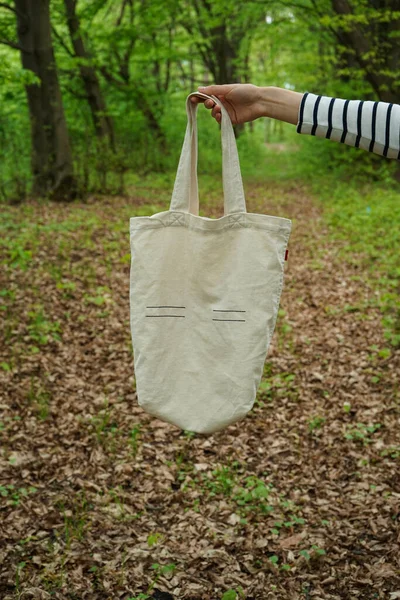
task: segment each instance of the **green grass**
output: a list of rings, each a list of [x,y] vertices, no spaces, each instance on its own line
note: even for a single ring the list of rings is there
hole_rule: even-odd
[[[330,227],[330,235],[343,243],[341,253],[344,260],[352,263],[360,268],[361,278],[367,277],[375,292],[373,302],[382,311],[385,336],[390,345],[400,346],[400,262],[399,257],[400,227],[400,191],[398,187],[377,182],[359,186],[338,182],[330,192],[325,188],[321,195],[325,211],[325,218]]]

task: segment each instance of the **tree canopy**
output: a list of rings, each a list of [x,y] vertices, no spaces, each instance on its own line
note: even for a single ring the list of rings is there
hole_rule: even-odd
[[[228,0],[50,0],[16,0],[0,3],[0,101],[0,122],[1,148],[0,189],[3,198],[22,198],[29,193],[61,199],[70,199],[89,190],[123,190],[125,173],[130,170],[162,170],[168,167],[168,157],[177,144],[176,120],[182,111],[182,98],[199,85],[211,83],[249,82],[351,98],[359,97],[399,102],[400,4],[397,0],[271,0],[264,2],[253,0],[242,4]]]

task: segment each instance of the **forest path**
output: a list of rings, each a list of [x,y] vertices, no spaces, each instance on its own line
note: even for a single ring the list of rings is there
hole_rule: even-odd
[[[332,241],[319,208],[302,188],[293,185],[249,184],[247,188],[248,211],[292,217],[293,223],[280,316],[255,407],[243,421],[209,437],[188,434],[148,416],[138,407],[134,387],[128,311],[129,246],[127,240],[127,220],[150,196],[136,196],[130,200],[101,198],[87,204],[53,205],[38,202],[6,210],[2,259],[8,263],[0,275],[4,310],[1,324],[0,371],[0,538],[0,597],[6,599],[23,597],[46,598],[133,598],[152,584],[154,597],[167,600],[171,596],[154,593],[154,589],[168,591],[178,600],[219,600],[227,590],[244,590],[243,597],[261,600],[400,598],[400,460],[399,391],[400,353],[386,348],[374,293],[367,285],[355,261],[343,262],[339,243]],[[210,200],[206,215],[221,216],[214,200]]]

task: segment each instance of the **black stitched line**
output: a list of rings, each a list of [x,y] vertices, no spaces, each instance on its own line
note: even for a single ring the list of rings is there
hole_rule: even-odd
[[[185,316],[181,315],[144,315],[148,318],[166,317],[168,318],[172,317],[181,318],[185,318]]]
[[[213,309],[214,312],[240,312],[244,313],[247,311],[243,310],[231,310],[217,309]]]
[[[391,113],[393,105],[391,102],[388,107],[387,114],[386,123],[385,140],[385,144],[383,152],[383,156],[387,156],[388,151],[389,147],[390,135],[390,123]]]
[[[311,135],[315,135],[318,124],[317,117],[319,104],[321,100],[321,96],[319,95],[315,103],[313,111],[313,126],[311,131]]]
[[[328,111],[328,129],[326,134],[326,138],[330,139],[330,138],[332,131],[333,126],[332,119],[333,107],[335,100],[335,98],[332,98],[330,102],[329,108]]]
[[[343,132],[340,141],[341,143],[345,143],[345,141],[348,129],[347,128],[347,114],[348,110],[349,100],[346,100],[344,104],[343,113]]]
[[[302,100],[301,101],[300,108],[299,121],[297,127],[297,133],[301,133],[301,129],[303,124],[304,112],[304,108],[306,99],[309,94],[307,91],[303,96]]]
[[[150,309],[153,308],[171,308],[180,309],[184,309],[187,307],[177,306],[171,306],[167,305],[169,306],[147,306],[146,308]]]
[[[361,138],[362,118],[362,111],[364,102],[360,101],[358,108],[357,121],[357,135],[355,143],[355,147],[359,147],[359,145]]]
[[[214,321],[221,321],[228,322],[226,321],[241,322],[245,322],[245,320],[228,319],[211,319]]]
[[[371,131],[371,139],[369,147],[369,151],[372,152],[374,147],[376,130],[376,116],[378,104],[378,102],[375,102],[373,108],[372,114]]]

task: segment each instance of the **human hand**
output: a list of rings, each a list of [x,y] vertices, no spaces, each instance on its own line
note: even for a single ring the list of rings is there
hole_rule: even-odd
[[[265,102],[263,88],[250,84],[226,84],[224,85],[213,85],[206,87],[199,87],[198,90],[203,93],[216,96],[222,103],[229,115],[233,124],[238,124],[252,121],[260,117],[265,116]],[[219,124],[221,121],[221,108],[212,100],[192,96],[190,100],[194,103],[204,102],[205,107],[212,110],[212,115]]]

